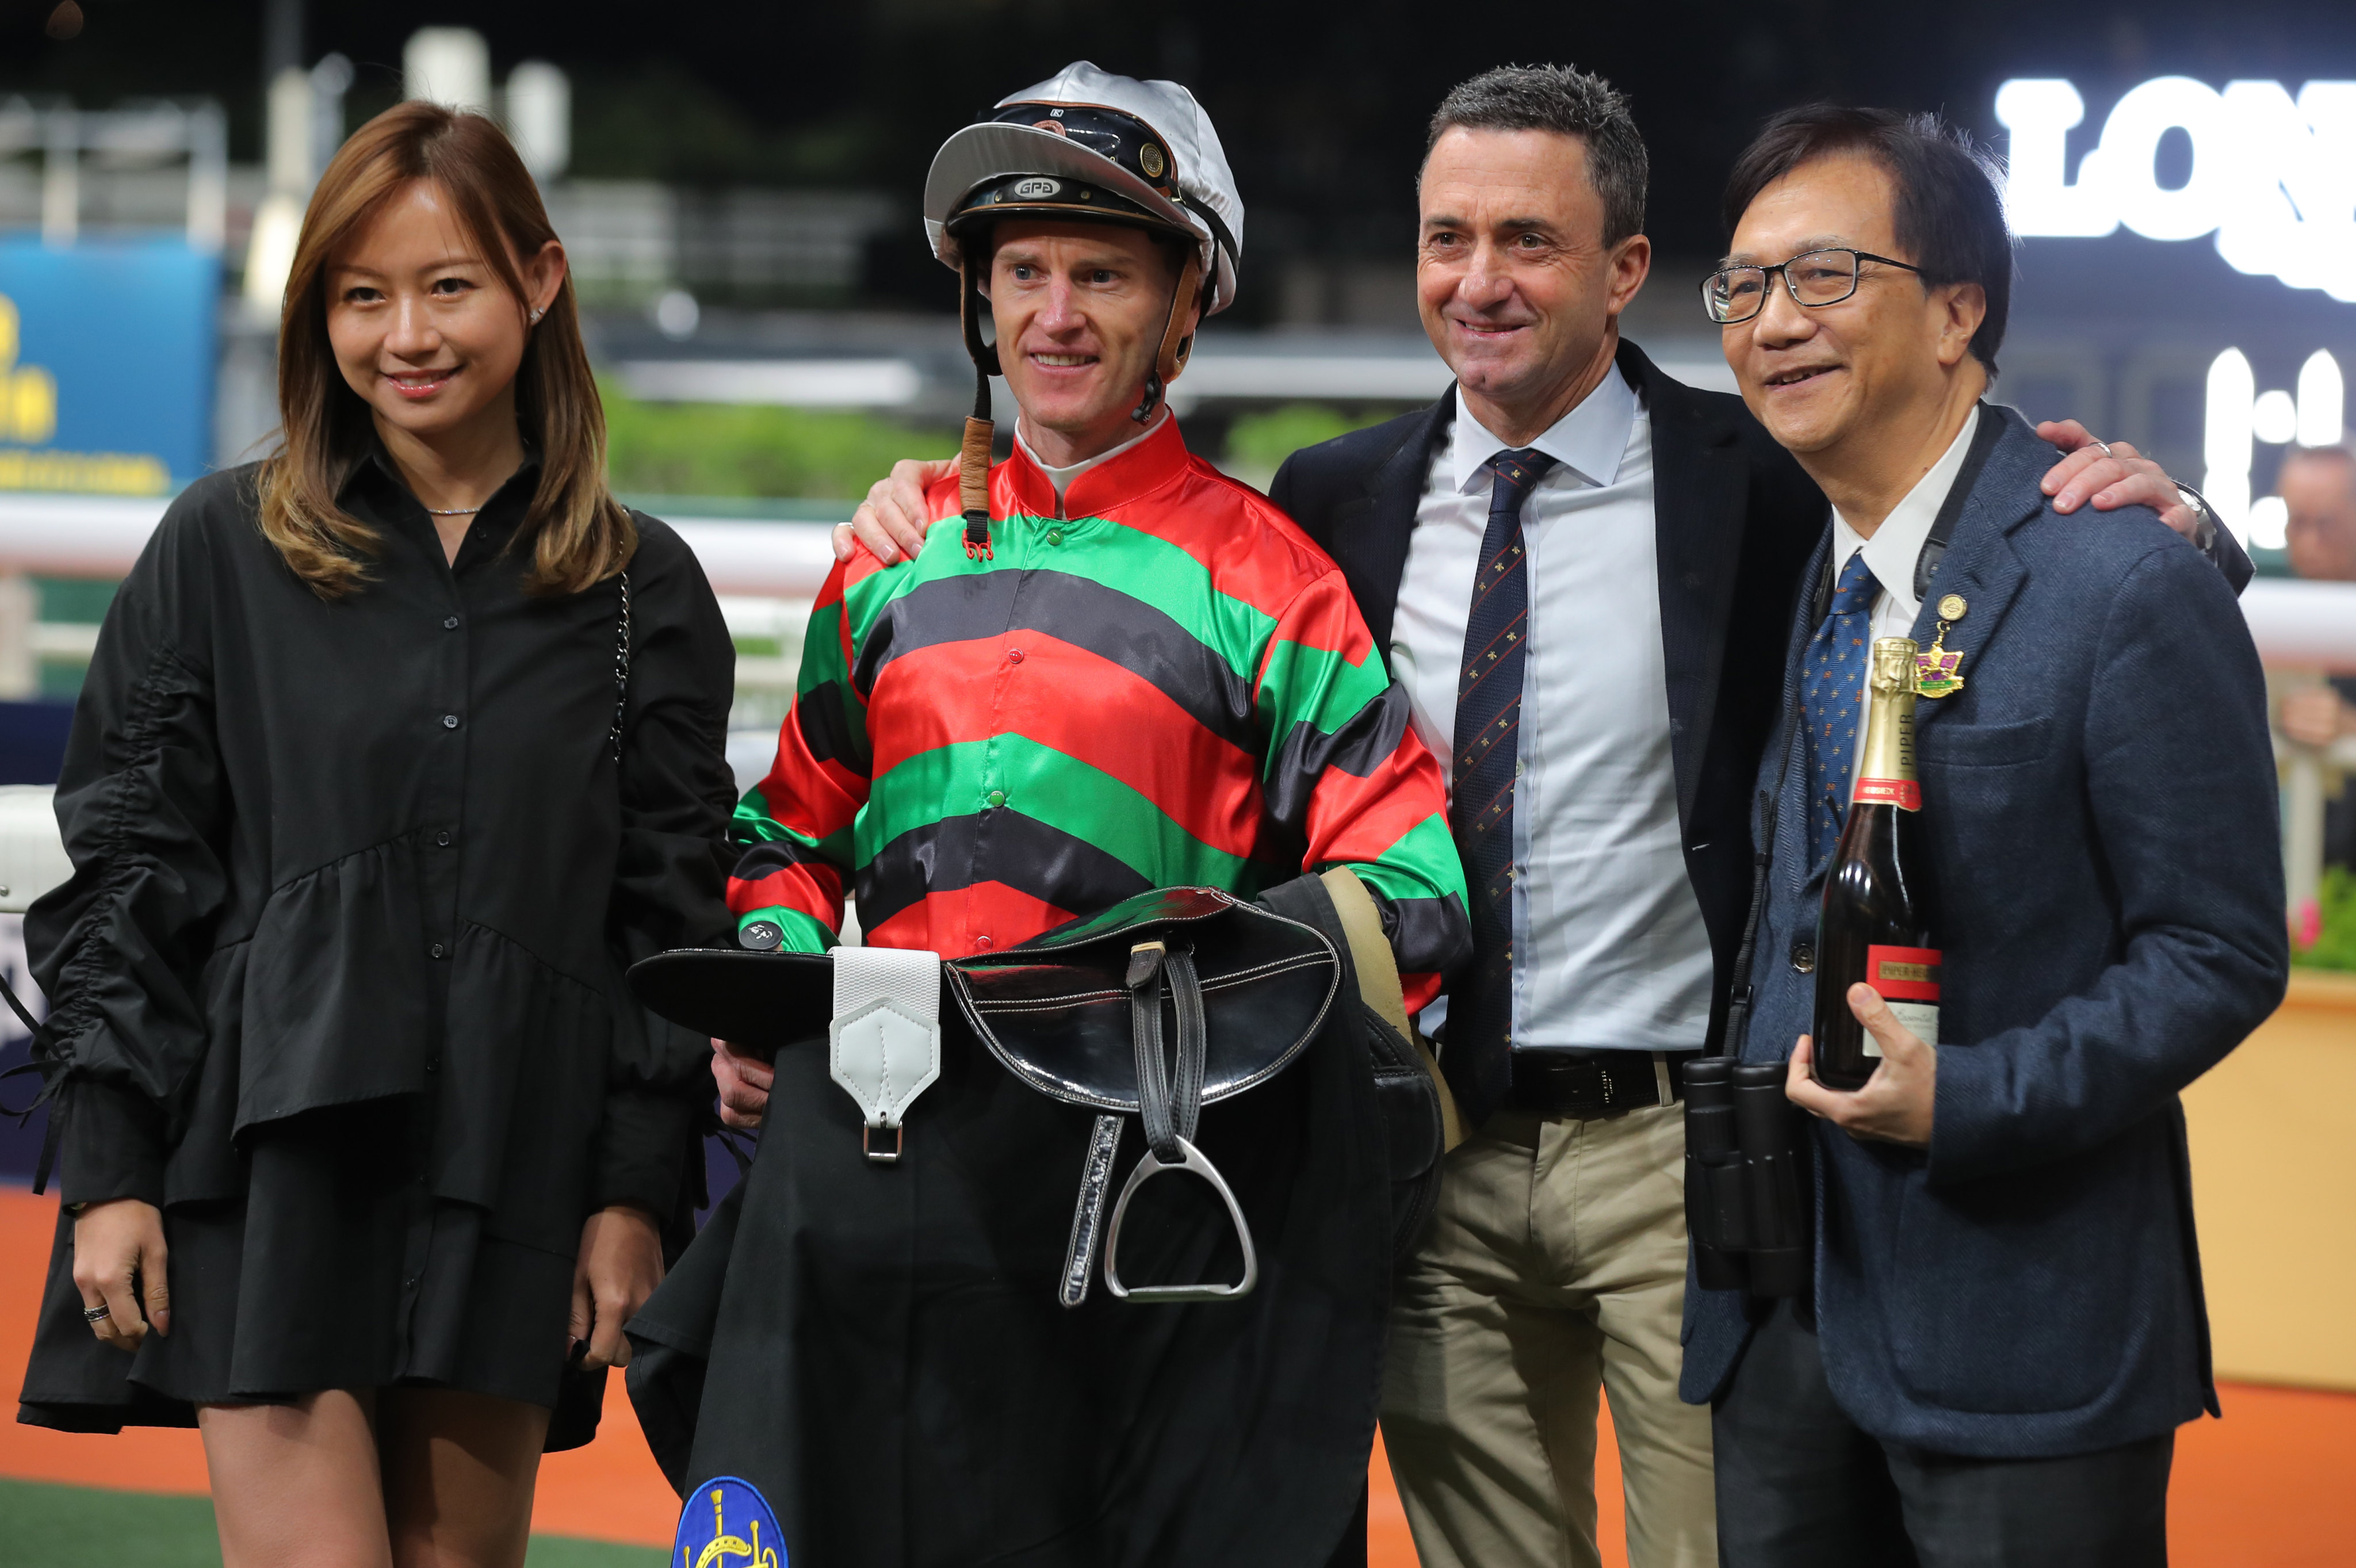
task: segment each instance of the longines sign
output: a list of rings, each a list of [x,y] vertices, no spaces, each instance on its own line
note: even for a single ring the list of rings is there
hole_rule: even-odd
[[[2294,94],[2278,81],[2236,81],[2218,89],[2190,78],[2164,76],[2133,87],[2111,109],[2096,143],[2070,171],[2066,138],[2086,118],[2083,100],[2069,81],[2027,79],[2005,81],[1995,97],[1995,114],[2009,130],[2008,207],[2016,232],[2025,236],[2104,236],[2121,228],[2157,241],[2187,241],[2214,233],[2219,255],[2243,274],[2275,276],[2291,287],[2319,289],[2340,300],[2356,303],[2356,81],[2308,81]],[[2191,148],[2190,173],[2180,186],[2163,185],[2159,161],[2163,139],[2180,131]]]

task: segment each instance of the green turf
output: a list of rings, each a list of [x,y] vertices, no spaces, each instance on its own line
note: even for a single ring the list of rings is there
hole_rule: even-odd
[[[220,1568],[211,1504],[204,1498],[164,1497],[0,1479],[0,1560],[12,1568],[85,1568],[102,1563],[106,1568]],[[534,1536],[527,1556],[527,1568],[660,1568],[666,1557],[661,1550],[552,1536]]]
[[[218,1568],[220,1563],[210,1502],[206,1498],[166,1497],[0,1480],[0,1539],[6,1541],[5,1556],[12,1568],[73,1568],[101,1561],[120,1568]]]
[[[528,1552],[526,1568],[663,1568],[668,1554],[659,1548],[625,1545],[554,1536],[533,1536]]]

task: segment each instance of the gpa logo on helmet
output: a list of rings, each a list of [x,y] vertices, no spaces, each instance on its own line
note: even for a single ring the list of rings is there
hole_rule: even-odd
[[[1140,164],[1146,175],[1150,177],[1158,179],[1163,175],[1166,164],[1162,149],[1155,144],[1149,142],[1141,145],[1139,152]]]
[[[1052,197],[1059,193],[1062,188],[1060,182],[1051,178],[1034,177],[1021,181],[1012,188],[1012,195],[1023,199],[1040,199]]]
[[[774,1512],[755,1486],[735,1477],[718,1477],[690,1491],[678,1523],[670,1568],[787,1568],[786,1555]]]

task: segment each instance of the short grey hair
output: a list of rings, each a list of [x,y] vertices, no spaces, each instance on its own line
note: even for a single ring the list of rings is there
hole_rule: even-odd
[[[1451,89],[1433,116],[1427,139],[1426,157],[1445,132],[1456,128],[1510,131],[1540,130],[1580,139],[1585,146],[1589,176],[1603,202],[1606,247],[1644,231],[1649,167],[1645,146],[1630,113],[1629,99],[1602,78],[1565,65],[1506,66],[1491,70]]]

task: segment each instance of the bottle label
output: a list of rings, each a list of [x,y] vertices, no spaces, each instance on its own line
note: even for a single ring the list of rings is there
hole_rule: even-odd
[[[1893,1015],[1901,1026],[1928,1046],[1936,1047],[1939,1042],[1938,1032],[1940,1009],[1938,1004],[1916,1002],[1892,1001],[1888,1004]],[[1868,1032],[1863,1037],[1863,1055],[1879,1058],[1884,1054],[1878,1040]]]
[[[1855,783],[1852,800],[1856,803],[1890,803],[1909,811],[1918,811],[1922,808],[1920,781],[1912,779],[1884,779],[1860,777]]]
[[[1927,1045],[1937,1046],[1942,961],[1941,950],[1889,945],[1869,944],[1867,950],[1866,981],[1881,995],[1899,1022]],[[1879,1044],[1869,1032],[1863,1041],[1864,1055],[1879,1058],[1882,1053]]]
[[[1941,997],[1942,950],[1935,949],[1869,944],[1867,950],[1866,981],[1887,1001],[1918,1001],[1936,1004]]]

